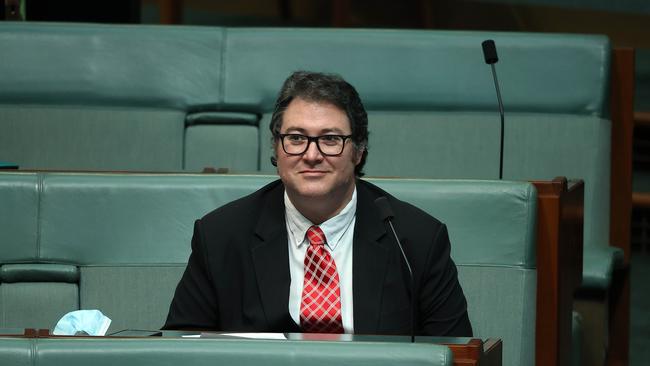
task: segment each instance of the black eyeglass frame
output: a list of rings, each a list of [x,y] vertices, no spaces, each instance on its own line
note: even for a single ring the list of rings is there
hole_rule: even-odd
[[[353,135],[341,135],[329,134],[317,136],[309,136],[301,134],[291,133],[287,134],[283,134],[277,133],[275,137],[279,138],[284,152],[289,155],[294,156],[302,155],[308,150],[311,143],[315,141],[317,148],[322,155],[332,157],[336,156],[340,156],[344,152],[346,140],[352,138]],[[291,153],[287,152],[284,142],[284,138],[288,136],[299,136],[303,137],[307,139],[307,143],[304,150],[299,153]],[[325,137],[337,137],[342,139],[341,151],[336,154],[330,154],[323,152],[320,146],[319,139],[320,139]]]

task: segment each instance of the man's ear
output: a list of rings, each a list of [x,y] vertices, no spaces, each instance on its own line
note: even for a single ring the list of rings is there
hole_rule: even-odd
[[[276,140],[272,143],[271,150],[271,155],[270,160],[272,165],[276,167],[277,167],[277,140]]]
[[[366,148],[364,146],[360,148],[355,148],[355,157],[354,155],[355,166],[359,164],[361,161]]]

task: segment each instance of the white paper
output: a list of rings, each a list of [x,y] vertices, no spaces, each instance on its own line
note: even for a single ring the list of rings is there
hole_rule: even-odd
[[[262,339],[283,340],[287,340],[283,333],[223,333],[220,335],[237,337],[251,339]]]

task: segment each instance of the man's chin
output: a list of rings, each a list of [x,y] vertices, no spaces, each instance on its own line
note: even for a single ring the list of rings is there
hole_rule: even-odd
[[[316,187],[311,187],[304,185],[298,189],[296,193],[300,196],[306,198],[314,199],[315,198],[326,198],[330,195],[330,191],[324,187],[314,186]]]

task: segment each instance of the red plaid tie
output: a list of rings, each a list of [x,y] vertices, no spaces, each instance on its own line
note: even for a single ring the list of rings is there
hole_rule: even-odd
[[[304,279],[300,315],[300,323],[304,332],[327,333],[343,333],[339,280],[336,264],[330,254],[324,247],[326,240],[324,233],[318,226],[311,226],[306,233],[310,243],[304,261]]]

